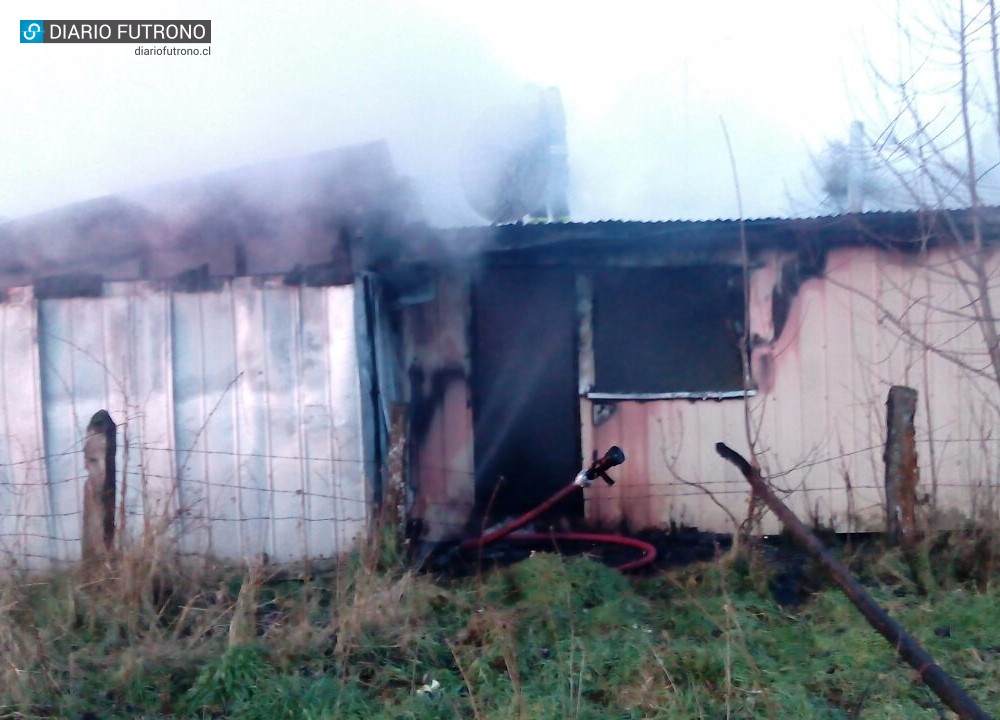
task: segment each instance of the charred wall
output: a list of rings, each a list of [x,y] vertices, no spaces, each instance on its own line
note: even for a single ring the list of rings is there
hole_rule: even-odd
[[[439,272],[420,296],[411,296],[405,291],[413,289],[401,284],[405,292],[398,296],[403,341],[403,361],[406,372],[410,434],[408,466],[410,488],[414,498],[411,516],[421,521],[423,538],[432,541],[454,537],[463,531],[475,505],[473,454],[473,426],[470,383],[471,365],[469,338],[470,314],[470,274],[462,268]]]

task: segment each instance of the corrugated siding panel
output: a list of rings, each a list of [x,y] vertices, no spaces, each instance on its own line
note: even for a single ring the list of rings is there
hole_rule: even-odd
[[[124,491],[129,530],[135,532],[143,524],[135,519],[160,514],[170,496],[172,470],[171,453],[149,449],[154,442],[168,448],[173,446],[170,424],[168,349],[166,306],[161,296],[137,284],[109,284],[104,298],[46,299],[37,304],[38,345],[24,349],[32,356],[39,358],[41,403],[39,417],[44,428],[46,483],[49,500],[48,534],[54,544],[48,557],[65,561],[78,560],[83,486],[85,479],[82,458],[82,445],[89,419],[98,409],[107,409],[120,427],[116,458],[119,496]]]
[[[158,529],[180,513],[173,527],[185,553],[235,559],[265,552],[275,562],[328,557],[347,549],[365,529],[368,513],[367,471],[364,461],[353,287],[301,288],[243,278],[212,292],[177,294],[143,283],[108,283],[103,297],[34,301],[29,290],[15,290],[0,308],[0,427],[5,441],[0,442],[0,550],[8,560],[33,567],[78,560],[84,474],[82,444],[92,413],[106,408],[119,426],[117,460],[119,493],[124,483],[128,530],[134,538],[145,528]]]
[[[921,391],[917,420],[918,450],[921,457],[921,489],[932,499],[936,496],[938,509],[976,515],[979,504],[995,502],[998,452],[995,429],[998,423],[997,386],[985,349],[986,345],[979,326],[967,319],[976,289],[964,284],[973,281],[968,268],[957,256],[940,252],[933,255],[930,262],[916,269],[907,268],[913,288],[904,287],[896,292],[912,305],[907,314],[907,330],[915,337],[908,345],[908,365],[902,369],[911,384]],[[990,292],[995,303],[997,292],[995,288]],[[995,257],[991,274],[995,276]]]
[[[367,495],[362,446],[358,373],[355,345],[353,288],[291,288],[277,282],[258,287],[254,281],[243,278],[218,294],[174,295],[176,404],[182,504],[189,509],[192,552],[207,547],[223,558],[266,553],[273,561],[284,562],[309,557],[328,557],[346,549],[363,530],[367,519]]]
[[[303,469],[308,494],[304,497],[309,551],[314,557],[327,556],[345,550],[364,529],[364,519],[367,513],[365,470],[363,463],[360,408],[361,402],[354,338],[353,290],[349,288],[302,289],[300,297],[299,384],[299,399],[302,415],[301,455],[305,457]]]
[[[144,527],[157,528],[166,522],[177,507],[174,424],[171,317],[170,297],[167,293],[130,283],[117,283],[108,287],[107,292],[128,297],[127,340],[128,393],[123,397],[123,412],[113,417],[118,422],[126,421],[119,441],[123,446],[118,482],[127,482],[127,501],[129,513],[141,521],[133,522],[130,516],[129,529],[134,537]]]
[[[241,516],[241,493],[233,490],[258,487],[254,481],[239,482],[241,444],[237,444],[236,405],[237,384],[243,379],[237,364],[235,339],[241,318],[234,308],[233,294],[228,287],[219,293],[174,294],[172,300],[174,398],[175,406],[175,431],[179,486],[178,499],[182,520],[181,549],[190,553],[208,551],[224,557],[241,557],[243,553],[240,539],[242,523],[234,524]],[[249,386],[260,385],[256,368],[244,368]],[[252,490],[247,499],[249,506],[254,509]],[[251,509],[251,516],[259,515]]]
[[[0,564],[16,563],[22,566],[41,563],[65,554],[58,541],[52,539],[48,517],[51,513],[51,498],[46,480],[45,447],[41,421],[40,384],[37,345],[37,308],[30,289],[22,288],[9,292],[7,301],[0,305]]]
[[[59,544],[58,560],[69,561],[79,560],[83,488],[86,477],[81,454],[84,434],[92,414],[103,407],[114,415],[122,406],[112,407],[110,394],[112,385],[123,382],[124,374],[121,364],[123,348],[118,335],[106,332],[107,325],[122,328],[126,309],[120,298],[110,298],[105,301],[92,299],[42,300],[38,308],[38,327],[41,364],[42,412],[47,454],[46,463],[51,502],[50,534]]]
[[[737,471],[718,460],[713,445],[719,440],[738,445],[744,436],[740,403],[695,403],[684,401],[621,402],[609,420],[585,436],[585,452],[595,448],[602,452],[615,443],[626,451],[627,462],[615,471],[616,484],[611,487],[595,483],[587,492],[587,515],[602,525],[615,525],[622,521],[635,528],[663,526],[671,521],[702,527],[724,527],[730,525],[730,513],[742,516],[749,497],[746,485]],[[592,412],[589,401],[584,401],[585,431]],[[714,438],[709,445],[699,444],[699,438]]]

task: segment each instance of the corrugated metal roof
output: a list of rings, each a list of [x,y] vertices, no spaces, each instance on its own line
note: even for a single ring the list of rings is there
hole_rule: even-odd
[[[840,221],[846,218],[874,219],[896,217],[900,218],[927,215],[939,214],[943,212],[960,213],[969,213],[970,207],[956,207],[954,208],[919,208],[888,210],[872,210],[855,213],[839,213],[808,215],[782,215],[760,216],[742,218],[743,222],[754,224],[783,223],[802,221]],[[741,219],[737,217],[720,217],[711,218],[666,218],[655,220],[639,220],[624,218],[601,218],[596,220],[574,221],[555,223],[507,223],[500,225],[487,225],[466,226],[444,229],[448,231],[492,227],[545,227],[555,225],[586,226],[627,224],[637,226],[664,225],[685,225],[739,223]],[[1000,205],[983,205],[980,210],[1000,220]]]
[[[916,244],[932,245],[952,239],[955,227],[967,232],[972,212],[968,209],[942,211],[875,211],[863,213],[804,217],[771,217],[746,219],[687,220],[638,221],[614,220],[465,227],[438,231],[437,242],[402,248],[401,260],[433,263],[499,253],[542,253],[549,249],[571,249],[575,252],[594,250],[639,251],[696,250],[701,253],[738,248],[741,225],[751,247],[796,248],[813,241],[820,247],[853,245],[911,247]],[[988,241],[1000,241],[1000,207],[981,207],[981,220],[989,230]]]

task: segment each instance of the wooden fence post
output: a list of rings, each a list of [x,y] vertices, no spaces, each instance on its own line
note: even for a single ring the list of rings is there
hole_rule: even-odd
[[[85,566],[92,568],[101,565],[112,553],[115,533],[115,520],[116,470],[115,465],[116,443],[116,425],[106,410],[99,410],[92,418],[88,426],[84,447],[85,464],[87,475],[84,492],[84,502],[82,522],[82,558]]]
[[[887,403],[887,437],[884,454],[886,499],[886,534],[891,544],[900,544],[906,549],[912,548],[917,539],[915,515],[916,491],[919,478],[914,425],[918,393],[915,389],[903,386],[893,386],[889,391]]]

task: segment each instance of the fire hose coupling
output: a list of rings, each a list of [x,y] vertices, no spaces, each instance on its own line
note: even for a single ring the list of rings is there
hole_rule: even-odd
[[[582,470],[576,477],[573,483],[582,488],[590,487],[594,480],[599,477],[602,479],[610,486],[614,485],[614,480],[606,472],[611,468],[622,464],[626,458],[624,453],[620,447],[616,446],[612,446],[605,454],[604,456],[594,462],[589,468]]]

